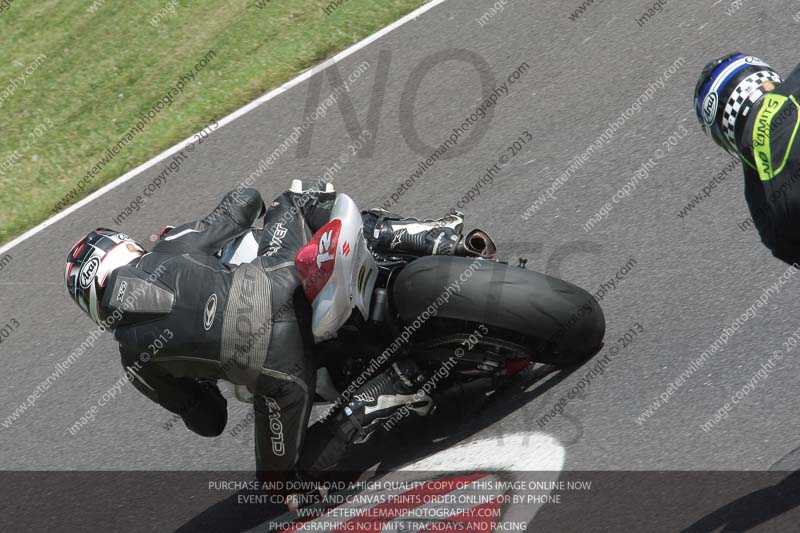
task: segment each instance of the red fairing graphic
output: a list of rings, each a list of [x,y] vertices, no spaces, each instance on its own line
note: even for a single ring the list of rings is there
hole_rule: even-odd
[[[334,219],[318,230],[310,242],[300,248],[295,257],[295,266],[302,281],[305,294],[309,302],[313,302],[330,278],[334,270],[336,253],[342,222],[338,219]]]

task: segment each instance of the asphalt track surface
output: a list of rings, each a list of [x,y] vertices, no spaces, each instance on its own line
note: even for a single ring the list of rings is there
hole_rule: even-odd
[[[343,115],[366,125],[369,105],[382,99],[372,155],[346,159],[333,182],[362,206],[381,205],[490,93],[525,61],[531,68],[498,100],[492,117],[479,121],[469,147],[456,157],[438,161],[391,209],[419,217],[441,216],[458,201],[526,130],[532,137],[465,209],[468,226],[485,228],[500,243],[501,255],[529,257],[528,268],[553,273],[594,292],[633,257],[635,266],[602,301],[608,326],[606,347],[594,361],[618,346],[613,362],[542,429],[536,422],[594,366],[591,362],[570,375],[540,377],[506,392],[457,433],[463,441],[494,438],[498,455],[503,453],[502,435],[525,430],[549,435],[565,449],[563,470],[767,470],[777,463],[786,471],[800,463],[790,452],[800,446],[797,350],[786,354],[710,432],[700,428],[751,379],[799,325],[795,318],[800,276],[793,277],[713,355],[642,425],[635,419],[788,269],[761,245],[755,232],[737,227],[748,215],[738,168],[684,219],[677,214],[730,160],[696,127],[691,98],[697,74],[707,60],[736,49],[752,52],[787,74],[799,62],[791,47],[800,26],[792,18],[799,6],[791,1],[747,2],[730,17],[728,2],[670,2],[642,27],[635,22],[653,2],[597,1],[575,22],[567,18],[578,3],[509,0],[503,11],[478,23],[491,4],[474,0],[448,0],[335,65],[344,79],[365,60],[370,66],[348,93],[356,115],[335,106],[315,123],[307,155],[299,157],[294,146],[254,183],[267,200],[287,188],[291,178],[315,179],[347,152],[352,141]],[[94,226],[116,227],[144,242],[163,225],[197,219],[211,210],[225,191],[235,187],[303,121],[310,85],[306,81],[211,134],[137,213],[117,227],[112,220],[166,167],[169,158],[8,251],[13,260],[0,271],[1,323],[15,319],[20,325],[0,347],[0,392],[3,420],[91,332],[91,326],[63,293],[63,256],[73,242]],[[11,470],[247,470],[253,467],[252,426],[239,435],[204,440],[181,427],[163,429],[170,415],[128,386],[73,437],[67,429],[118,380],[121,369],[114,341],[107,334],[8,428],[0,427],[0,469]],[[522,214],[637,98],[642,106],[526,221]],[[582,227],[652,157],[657,162],[646,178],[588,233]],[[677,60],[681,63],[650,99],[640,99]],[[420,82],[413,101],[413,121],[402,104],[404,91],[413,91],[414,79]],[[230,402],[230,420],[233,425],[247,415],[246,405]],[[411,123],[428,149],[406,141]],[[624,348],[616,340],[632,327],[639,334]],[[387,76],[385,90],[375,86],[380,70]],[[421,80],[418,69],[427,62],[434,65]],[[332,91],[326,76],[321,99]],[[676,147],[663,144],[677,131]],[[484,65],[478,69],[463,60],[468,57]]]

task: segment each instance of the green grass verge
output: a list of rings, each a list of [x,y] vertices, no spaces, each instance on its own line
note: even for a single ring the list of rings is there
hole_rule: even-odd
[[[52,215],[56,206],[127,132],[187,73],[212,50],[214,54],[186,87],[89,180],[79,195],[68,200],[69,205],[134,167],[339,50],[346,48],[423,4],[425,0],[346,0],[328,15],[324,10],[332,0],[236,0],[225,2],[209,0],[72,0],[1,0],[0,10],[0,177],[0,244]],[[151,24],[163,8],[165,16]]]

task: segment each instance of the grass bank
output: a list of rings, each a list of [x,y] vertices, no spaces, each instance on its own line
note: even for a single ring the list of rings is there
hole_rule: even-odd
[[[130,3],[113,0],[36,1],[8,0],[0,4],[0,122],[0,244],[10,239],[172,145],[315,64],[385,26],[423,4],[425,0],[348,0],[339,4],[330,0],[236,0],[225,2],[206,0],[139,0]],[[75,188],[83,180],[82,191]]]

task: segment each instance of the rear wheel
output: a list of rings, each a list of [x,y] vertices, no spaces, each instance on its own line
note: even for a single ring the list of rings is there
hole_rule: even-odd
[[[490,331],[485,335],[521,349],[521,353],[535,361],[563,367],[574,365],[592,356],[600,349],[605,331],[605,319],[601,308],[588,292],[570,283],[535,272],[493,261],[444,256],[428,256],[412,262],[398,275],[392,288],[392,305],[405,325],[419,325],[416,337],[424,342],[444,337],[441,332],[456,329],[453,334],[468,335],[483,325]]]

